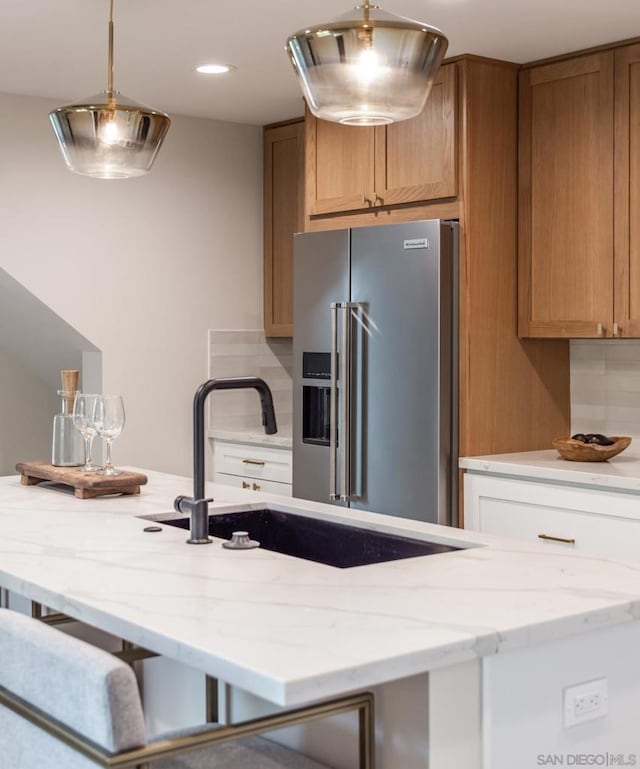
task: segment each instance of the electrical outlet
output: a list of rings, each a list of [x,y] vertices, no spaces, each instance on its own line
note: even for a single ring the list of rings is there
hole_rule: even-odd
[[[601,678],[564,689],[564,727],[567,728],[588,721],[602,717],[608,713],[608,687],[606,678]]]

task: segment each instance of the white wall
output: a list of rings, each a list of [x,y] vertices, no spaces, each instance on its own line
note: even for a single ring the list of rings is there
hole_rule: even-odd
[[[261,128],[174,116],[172,126],[152,172],[147,177],[118,181],[92,180],[67,172],[46,116],[57,104],[49,100],[0,94],[0,265],[103,351],[104,391],[124,394],[128,423],[114,450],[116,462],[175,472],[191,471],[191,399],[196,386],[207,377],[207,330],[211,328],[254,328],[262,326],[262,196]]]
[[[14,474],[16,462],[22,460],[41,460],[50,461],[53,417],[59,410],[59,399],[55,391],[42,382],[31,370],[13,358],[0,348],[0,475]]]

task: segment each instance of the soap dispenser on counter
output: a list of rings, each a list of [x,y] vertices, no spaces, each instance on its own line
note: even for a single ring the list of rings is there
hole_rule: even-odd
[[[79,431],[74,427],[73,418],[73,404],[77,389],[79,372],[75,370],[61,370],[62,389],[57,392],[62,397],[62,411],[54,417],[53,426],[52,457],[52,465],[60,467],[72,467],[84,465],[84,445]]]

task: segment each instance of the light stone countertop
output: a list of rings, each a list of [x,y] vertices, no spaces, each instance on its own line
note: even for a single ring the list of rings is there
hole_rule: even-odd
[[[640,563],[618,562],[583,554],[551,551],[542,546],[381,515],[209,484],[206,491],[215,498],[214,513],[243,505],[272,507],[412,536],[474,545],[462,551],[343,570],[262,550],[236,552],[223,549],[218,541],[206,546],[185,545],[185,531],[165,526],[159,534],[145,534],[139,516],[171,510],[174,495],[192,492],[190,479],[152,472],[141,496],[82,500],[54,489],[21,486],[18,477],[0,477],[0,584],[51,607],[192,666],[283,706],[321,699],[490,655],[640,619]]]
[[[469,471],[518,477],[534,480],[559,482],[606,488],[613,491],[640,492],[640,457],[633,453],[633,446],[629,449],[606,462],[576,462],[564,460],[555,450],[545,450],[517,453],[460,458],[459,466]]]
[[[263,430],[259,431],[253,428],[211,428],[209,431],[209,437],[217,440],[226,441],[237,443],[286,448],[292,449],[292,424],[278,424],[278,432],[272,435],[265,434]]]

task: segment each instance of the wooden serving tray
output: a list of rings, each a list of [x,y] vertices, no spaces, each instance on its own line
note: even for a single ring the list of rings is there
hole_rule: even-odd
[[[69,468],[57,467],[47,463],[39,462],[21,462],[16,465],[16,469],[21,475],[21,483],[28,486],[35,485],[48,481],[74,488],[74,496],[80,499],[89,499],[101,496],[118,494],[131,495],[136,495],[140,493],[140,487],[148,482],[147,476],[141,473],[127,471],[123,471],[117,476],[103,476],[97,473],[86,473],[74,467]]]

